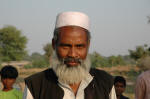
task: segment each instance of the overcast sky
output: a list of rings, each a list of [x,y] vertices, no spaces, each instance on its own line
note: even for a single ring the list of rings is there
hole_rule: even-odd
[[[100,53],[100,54],[104,56],[117,55],[121,54],[122,55],[129,54],[127,49],[135,49],[136,46],[141,45],[148,44],[150,47],[150,24],[148,24],[148,20],[147,16],[150,16],[150,0],[0,0],[0,29],[6,25],[13,25],[18,29],[22,31],[23,35],[25,35],[28,39],[27,49],[30,54],[33,52],[38,52],[43,53],[43,47],[46,43],[51,42],[52,37],[55,24],[56,15],[61,12],[66,11],[78,11],[86,13],[90,17],[91,23],[91,31],[92,39],[90,48],[90,52],[96,51]]]

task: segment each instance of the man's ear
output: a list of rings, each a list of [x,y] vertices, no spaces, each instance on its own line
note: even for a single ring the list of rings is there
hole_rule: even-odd
[[[54,39],[53,37],[52,42],[52,46],[55,51],[56,43]]]

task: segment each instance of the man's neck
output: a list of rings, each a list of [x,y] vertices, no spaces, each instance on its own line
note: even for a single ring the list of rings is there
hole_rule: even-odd
[[[69,85],[73,91],[75,95],[76,96],[78,89],[80,85],[80,83],[76,83],[78,84],[69,84]]]

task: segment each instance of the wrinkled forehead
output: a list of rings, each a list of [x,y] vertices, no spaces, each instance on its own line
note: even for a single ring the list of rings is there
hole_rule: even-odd
[[[80,31],[87,32],[89,31],[81,27],[77,26],[65,26],[63,27],[57,28],[58,33],[59,32],[66,31]]]
[[[59,40],[61,36],[61,38],[65,38],[65,36],[69,36],[68,35],[72,37],[80,36],[78,37],[83,38],[85,38],[85,36],[87,40],[87,32],[89,32],[85,29],[81,27],[77,26],[64,26],[66,27],[62,27],[58,29],[59,36]]]

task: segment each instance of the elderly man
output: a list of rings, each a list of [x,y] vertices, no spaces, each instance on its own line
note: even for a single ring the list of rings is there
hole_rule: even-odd
[[[80,12],[62,12],[64,13],[60,13],[57,17],[56,22],[53,39],[52,40],[52,44],[53,48],[55,51],[51,59],[51,68],[41,72],[33,75],[25,79],[25,81],[26,85],[24,98],[27,99],[80,99],[116,99],[116,97],[113,85],[113,80],[112,76],[101,70],[93,69],[90,68],[91,64],[90,65],[90,60],[88,55],[88,51],[90,44],[90,37],[89,20],[88,16]]]

